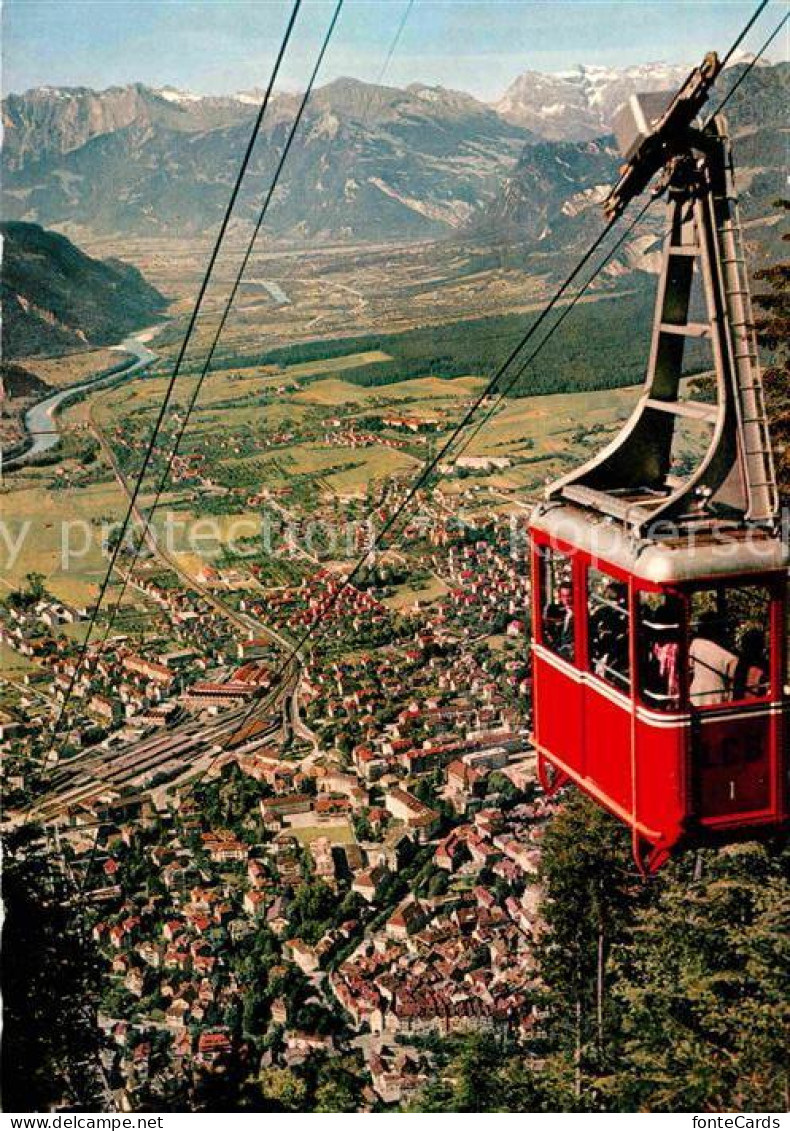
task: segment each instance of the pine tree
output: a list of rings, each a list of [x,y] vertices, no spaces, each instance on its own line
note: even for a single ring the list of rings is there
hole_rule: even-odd
[[[79,918],[80,911],[73,887],[38,835],[40,831],[30,826],[3,836],[3,898],[5,913],[2,954],[3,1033],[2,1050],[2,1097],[4,1110],[18,1112],[45,1111],[60,1103],[70,1110],[102,1110],[106,1099],[99,1063],[100,1035],[96,1021],[99,971],[98,958]]]
[[[656,885],[656,897],[637,912],[632,944],[615,953],[615,993],[620,1009],[622,1032],[616,1071],[600,1082],[606,1108],[617,1110],[698,1111],[786,1110],[790,1080],[786,1051],[790,1044],[790,887],[787,857],[754,843],[701,853],[704,864],[701,878],[695,879],[693,860],[683,859],[667,868]]]
[[[556,1110],[557,1105],[547,1083],[542,1069],[537,1069],[525,1050],[489,1033],[471,1033],[442,1041],[434,1051],[436,1069],[431,1080],[405,1110],[416,1112],[527,1112]]]
[[[619,1022],[611,992],[610,958],[612,947],[628,940],[632,916],[646,892],[632,863],[627,835],[619,824],[594,803],[575,793],[551,822],[544,840],[541,870],[544,889],[543,913],[546,927],[539,950],[541,976],[546,988],[545,1031],[550,1051],[546,1070],[566,1108],[583,1110],[596,1107],[594,1081],[616,1057],[616,1038]]]

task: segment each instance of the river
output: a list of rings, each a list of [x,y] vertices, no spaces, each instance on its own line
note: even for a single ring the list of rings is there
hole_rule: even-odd
[[[156,326],[138,332],[126,338],[112,349],[132,356],[133,360],[122,369],[102,373],[86,381],[57,390],[28,409],[24,417],[25,428],[30,444],[24,451],[3,460],[4,471],[25,464],[61,443],[57,417],[58,411],[63,405],[84,391],[97,389],[127,380],[147,368],[158,356],[144,344],[162,327]]]

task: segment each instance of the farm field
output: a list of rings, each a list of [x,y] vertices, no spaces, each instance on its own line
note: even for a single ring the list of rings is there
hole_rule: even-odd
[[[470,442],[465,457],[504,457],[513,461],[509,467],[469,478],[447,475],[442,485],[448,496],[467,496],[470,486],[502,493],[504,502],[534,490],[554,472],[581,459],[626,416],[639,391],[626,389],[607,392],[569,394],[511,401]],[[50,492],[48,469],[39,469],[15,480],[15,490],[6,493],[6,520],[12,535],[26,519],[31,523],[24,554],[7,572],[8,583],[17,584],[32,569],[52,578],[53,591],[66,600],[84,601],[90,598],[103,565],[95,545],[81,560],[78,575],[60,568],[59,523],[64,516],[91,521],[118,519],[123,499],[114,481]],[[377,445],[352,449],[302,441],[239,459],[218,451],[213,473],[220,480],[243,472],[251,490],[286,488],[297,479],[304,481],[307,497],[325,501],[334,495],[362,497],[370,485],[397,474],[410,479],[424,460],[407,451]],[[431,378],[397,385],[398,411],[416,416],[439,411],[448,422],[461,416],[480,379],[462,378],[444,382]],[[308,397],[312,422],[323,426],[331,415],[350,410],[359,426],[364,426],[363,404],[369,412],[378,390],[363,389],[328,378],[314,383],[297,396]],[[235,506],[226,514],[212,515],[212,531],[218,531],[221,541],[231,537],[254,537],[260,525],[259,514],[253,509]],[[214,408],[211,421],[197,420],[192,440],[210,432],[224,438],[250,419],[249,411],[230,407]],[[203,536],[198,557],[193,553],[179,530],[175,537],[175,548],[191,571],[199,569],[200,559],[214,560],[222,545]],[[181,502],[177,514],[180,523],[203,517],[200,506],[177,492],[163,499],[162,512],[166,514],[168,501]],[[272,408],[276,422],[294,406],[281,402],[260,408],[259,429],[265,435]],[[104,428],[110,400],[125,399],[127,390],[115,389],[95,397],[102,407],[96,414]],[[67,416],[85,407],[75,406]]]
[[[490,378],[490,358],[501,360],[514,333],[519,335],[543,297],[545,283],[517,271],[492,266],[458,273],[464,250],[427,244],[416,247],[313,248],[307,256],[277,249],[257,253],[250,275],[282,289],[290,301],[278,304],[266,286],[245,291],[202,389],[180,452],[201,458],[201,486],[178,487],[161,501],[163,513],[172,504],[180,523],[212,518],[212,538],[202,538],[197,546],[179,530],[173,545],[182,565],[193,574],[222,555],[235,537],[254,539],[260,528],[260,507],[246,501],[271,491],[286,518],[328,517],[339,504],[357,508],[392,479],[407,484],[436,453]],[[99,525],[123,514],[124,497],[100,458],[87,473],[77,465],[91,428],[98,427],[113,445],[133,434],[139,449],[151,428],[166,388],[174,351],[206,248],[200,242],[169,247],[160,241],[133,240],[123,253],[172,299],[171,322],[158,331],[151,344],[160,356],[151,374],[97,392],[63,410],[62,424],[71,444],[60,463],[15,474],[3,501],[10,534],[30,521],[24,553],[6,570],[7,583],[16,586],[30,570],[46,574],[53,594],[81,604],[93,597],[105,565],[99,545]],[[599,392],[572,392],[507,400],[461,453],[467,459],[506,459],[507,466],[448,468],[437,479],[449,504],[482,513],[526,504],[547,478],[585,458],[627,414],[637,395],[633,388]],[[630,363],[621,358],[617,375],[604,365],[611,293],[588,295],[552,344],[551,358],[521,378],[521,393],[549,388],[560,365],[562,382],[586,384],[594,370],[604,383],[621,380]],[[168,428],[171,436],[196,384],[194,369],[219,307],[219,297],[233,264],[233,246],[217,278],[173,402]],[[104,348],[57,359],[31,359],[30,367],[50,384],[72,384],[118,361],[119,353]],[[77,569],[63,569],[59,523],[63,520],[89,522],[95,534]],[[402,586],[390,600],[394,608],[435,598],[441,591]],[[579,369],[579,350],[589,329],[598,343],[586,370]],[[106,240],[87,249],[106,256],[117,250]],[[642,310],[642,291],[620,300]]]
[[[5,678],[11,680],[17,680],[36,671],[41,671],[37,664],[4,643],[0,643],[0,671]]]
[[[20,358],[17,364],[29,371],[54,388],[58,388],[74,384],[94,376],[102,370],[111,368],[123,360],[124,354],[109,348],[100,348],[53,358],[32,357]]]
[[[303,847],[307,847],[314,841],[323,837],[327,838],[333,845],[341,846],[354,844],[356,840],[353,829],[349,823],[342,824],[310,825],[300,827],[292,825],[288,827],[288,832],[296,838]]]
[[[243,349],[275,347],[306,338],[330,338],[379,330],[396,331],[467,315],[534,309],[546,295],[546,280],[490,259],[480,263],[478,253],[451,242],[310,245],[303,248],[266,246],[263,241],[254,249],[246,280],[265,280],[285,292],[290,302],[282,305],[263,287],[244,287],[222,340],[219,356],[228,357]],[[170,312],[180,325],[191,308],[210,249],[209,240],[126,237],[122,240],[85,234],[83,245],[89,253],[101,257],[120,256],[143,271],[152,284],[173,299]],[[193,348],[196,356],[208,345],[216,317],[244,250],[240,238],[230,237],[217,265],[216,279],[209,290]],[[175,324],[170,337],[173,344],[179,339]]]
[[[432,603],[448,592],[448,585],[436,576],[432,576],[422,583],[398,585],[393,596],[384,599],[383,604],[392,610],[401,610],[411,608],[418,602],[422,606]]]
[[[275,377],[259,370],[257,375],[228,378],[226,374],[214,373],[207,379],[190,425],[189,435],[206,431],[229,433],[243,424],[257,428],[264,437],[268,428],[288,422],[291,426],[311,422],[323,428],[337,417],[364,429],[366,417],[394,407],[404,416],[419,420],[439,415],[448,426],[458,418],[483,388],[483,379],[472,375],[444,380],[435,376],[417,378],[382,387],[361,387],[333,375],[282,392],[273,403],[247,405],[248,398],[270,392],[273,385],[289,384],[297,375],[315,378],[316,363],[286,367]],[[608,429],[623,419],[635,401],[635,388],[524,397],[507,401],[471,442],[465,455],[551,457],[561,448],[567,452],[568,440],[578,434],[577,445],[585,442],[582,434],[593,429]],[[92,399],[94,418],[103,426],[130,413],[146,416],[162,398],[165,380],[147,379],[100,393]],[[277,449],[277,456],[295,474],[322,472],[333,465],[335,457],[310,444],[297,444]],[[350,368],[356,357],[334,359],[321,365],[322,371]],[[78,415],[82,406],[74,406],[64,414],[67,420]],[[396,466],[398,453],[388,448]]]
[[[300,363],[289,366],[259,365],[233,367],[210,371],[203,382],[196,412],[229,399],[237,400],[275,393],[283,384],[299,378],[317,377],[390,360],[388,356],[378,351],[369,351],[342,357]],[[111,417],[117,409],[140,410],[161,404],[169,377],[166,366],[160,366],[165,371],[162,375],[149,377],[114,388],[94,398],[95,410],[99,418]],[[179,380],[173,400],[174,405],[184,405],[191,396],[197,377],[188,371]]]
[[[83,487],[62,487],[52,490],[49,469],[43,468],[8,479],[14,486],[3,491],[1,503],[7,539],[2,549],[3,582],[12,589],[22,585],[29,572],[42,573],[47,579],[47,587],[54,596],[68,603],[83,605],[94,597],[106,567],[106,560],[102,552],[102,522],[113,523],[123,516],[124,497],[119,486],[113,481],[90,484]],[[21,538],[21,549],[17,555],[9,551],[9,546],[14,547]]]
[[[328,375],[316,376],[316,363],[301,365],[298,379],[287,369],[275,376],[260,374],[228,379],[228,374],[213,374],[206,383],[207,402],[190,427],[186,446],[206,442],[216,452],[212,472],[221,481],[242,471],[251,490],[286,488],[298,480],[304,488],[300,497],[317,505],[335,496],[362,497],[371,485],[395,475],[411,478],[428,455],[427,438],[403,437],[401,449],[380,445],[349,448],[306,439],[238,458],[232,451],[235,430],[253,427],[261,439],[287,421],[291,430],[328,433],[335,418],[364,430],[366,418],[396,406],[398,414],[418,419],[438,415],[446,426],[459,419],[482,386],[481,378],[470,376],[444,380],[432,375],[381,388],[355,386],[335,375],[349,359],[339,358],[319,367]],[[501,496],[503,506],[533,492],[552,474],[585,457],[627,415],[639,392],[631,388],[593,393],[575,393],[510,400],[470,442],[465,457],[506,457],[511,466],[467,477],[449,473],[442,484],[447,496],[474,502],[481,489]],[[98,545],[100,521],[120,518],[124,498],[113,480],[58,488],[61,469],[35,468],[13,477],[13,488],[4,492],[4,514],[12,540],[25,522],[30,523],[23,553],[4,571],[8,585],[18,585],[31,570],[49,577],[52,592],[65,600],[83,604],[94,594],[105,564]],[[64,423],[86,427],[90,414],[104,430],[134,411],[146,422],[162,392],[162,380],[140,379],[98,394],[64,412]],[[175,548],[190,571],[198,571],[203,560],[213,560],[229,537],[254,537],[261,519],[254,509],[236,505],[227,514],[211,515],[220,541],[201,540],[198,553],[177,533]],[[63,520],[91,522],[94,535],[76,570],[62,567],[60,525]],[[177,491],[163,499],[163,512],[170,501],[179,504],[178,520],[187,522],[204,516],[198,501]],[[266,387],[295,379],[296,387],[269,403],[254,407],[243,402]],[[393,598],[396,604],[432,597],[406,589]]]

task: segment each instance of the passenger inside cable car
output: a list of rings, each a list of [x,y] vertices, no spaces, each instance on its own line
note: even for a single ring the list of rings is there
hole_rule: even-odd
[[[767,656],[770,604],[770,593],[759,587],[748,588],[721,587],[693,593],[691,605],[691,640],[689,648],[690,680],[689,698],[693,707],[704,707],[765,697],[769,690],[769,674]]]
[[[626,584],[615,580],[595,569],[590,569],[588,601],[590,668],[600,678],[625,692],[630,690],[629,630],[628,591]]]
[[[738,658],[726,645],[727,634],[725,625],[715,611],[706,611],[701,616],[696,626],[696,633],[689,647],[690,667],[690,700],[693,705],[713,705],[730,700]]]
[[[769,689],[769,677],[768,673],[765,634],[758,626],[746,629],[741,639],[740,654],[734,677],[734,699],[758,698],[766,695]]]
[[[680,655],[683,614],[682,601],[675,595],[643,593],[641,597],[641,624],[642,694],[647,704],[659,710],[677,710],[680,704],[681,690],[681,664]]]
[[[545,642],[555,653],[573,662],[575,653],[574,596],[571,576],[570,563],[560,556],[546,557],[545,600],[542,619]]]
[[[770,666],[769,661],[771,593],[762,586],[720,584],[687,592],[636,592],[638,623],[636,646],[640,697],[646,706],[662,712],[681,711],[685,702],[696,710],[768,697],[770,689]],[[577,655],[573,570],[570,558],[558,551],[543,551],[542,642],[556,655],[586,670],[609,686],[629,696],[631,692],[630,648],[631,624],[628,584],[591,565],[586,571],[587,656]]]

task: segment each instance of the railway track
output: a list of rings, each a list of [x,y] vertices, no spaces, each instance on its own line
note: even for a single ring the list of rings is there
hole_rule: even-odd
[[[108,794],[119,794],[131,789],[141,794],[202,776],[230,749],[229,744],[243,723],[249,723],[249,708],[246,704],[225,712],[210,721],[195,719],[163,732],[159,731],[135,741],[119,742],[115,745],[94,747],[64,764],[53,773],[50,789],[30,814],[44,823],[59,822],[77,806],[94,801]],[[264,729],[257,731],[242,748],[249,749],[283,740],[282,715],[270,708]],[[288,698],[296,692],[292,685],[285,685],[283,696]],[[153,784],[163,774],[167,780]]]
[[[53,769],[48,791],[31,811],[32,817],[45,823],[58,823],[76,807],[98,799],[107,794],[119,794],[132,788],[140,793],[152,792],[166,784],[158,779],[164,774],[168,785],[202,776],[230,749],[252,749],[264,744],[285,741],[294,731],[307,738],[307,731],[300,719],[298,692],[301,669],[300,657],[293,657],[293,666],[276,697],[262,696],[259,710],[247,703],[222,712],[214,720],[193,719],[136,740],[112,742],[91,748]],[[184,586],[199,594],[205,602],[243,632],[264,637],[288,654],[293,646],[275,630],[231,606],[185,571],[179,562],[160,545],[143,512],[135,504],[132,515],[145,536],[147,546],[162,564],[175,572]],[[109,444],[95,420],[91,407],[88,413],[91,428],[122,490],[131,502],[131,492]],[[244,731],[261,720],[267,725],[245,737]]]

